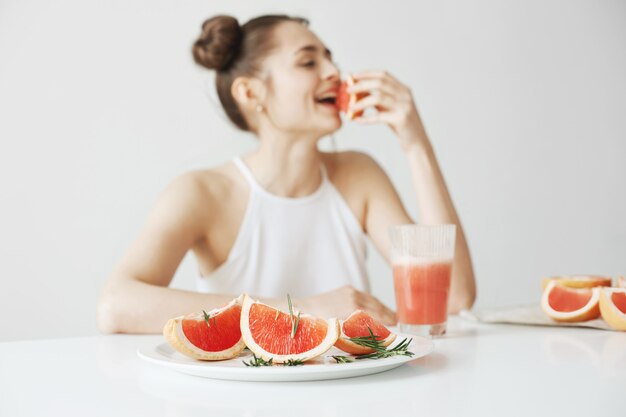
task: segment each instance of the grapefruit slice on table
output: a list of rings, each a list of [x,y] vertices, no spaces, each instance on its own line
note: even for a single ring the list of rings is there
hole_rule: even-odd
[[[349,75],[346,80],[342,81],[339,90],[336,101],[336,105],[340,111],[346,114],[346,116],[349,120],[353,120],[363,115],[364,111],[362,110],[355,112],[350,111],[350,107],[356,103],[359,100],[369,95],[369,94],[364,92],[356,94],[347,92],[349,87],[354,85],[355,83],[354,79]]]
[[[562,285],[557,281],[551,281],[547,286],[542,295],[541,304],[542,308],[547,315],[554,320],[560,322],[580,322],[595,319],[600,316],[599,303],[600,287],[584,288],[572,288]]]
[[[345,320],[341,322],[340,327],[341,333],[334,346],[346,352],[355,355],[359,355],[373,353],[374,349],[365,347],[351,341],[350,338],[361,337],[367,337],[371,336],[369,330],[370,329],[378,341],[385,347],[389,346],[395,339],[396,335],[392,333],[382,324],[376,320],[367,313],[361,310],[356,310]]]
[[[175,350],[191,358],[202,360],[221,360],[230,359],[238,356],[245,347],[240,328],[241,304],[244,297],[240,296],[221,308],[215,309],[208,312],[202,311],[170,319],[164,327],[163,332],[165,338]]]
[[[618,330],[626,331],[626,287],[615,288],[602,288],[600,291],[600,295],[599,304],[602,317],[609,325],[611,327]]]
[[[271,359],[273,363],[284,363],[290,361],[307,361],[324,353],[333,346],[339,336],[339,323],[336,318],[324,319],[305,314],[300,314],[293,336],[294,322],[299,313],[295,311],[293,321],[291,314],[254,300],[245,294],[241,316],[241,330],[244,341],[250,350],[257,356],[267,361]]]
[[[560,276],[556,276],[544,278],[542,281],[542,290],[545,290],[548,284],[552,281],[558,281],[558,283],[564,286],[572,288],[590,288],[598,286],[605,286],[610,287],[612,283],[612,279],[608,277],[596,275],[564,275]]]

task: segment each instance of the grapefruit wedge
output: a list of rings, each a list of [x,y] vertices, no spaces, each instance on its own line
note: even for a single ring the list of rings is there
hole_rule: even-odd
[[[374,349],[365,347],[351,341],[350,338],[361,337],[367,337],[371,336],[369,330],[371,329],[372,333],[381,344],[383,346],[387,347],[395,340],[396,335],[392,333],[382,324],[376,320],[367,313],[361,310],[356,310],[345,320],[340,323],[340,335],[334,346],[346,352],[355,355],[359,355],[373,353]]]
[[[164,327],[163,332],[165,338],[175,350],[191,358],[202,360],[221,360],[230,359],[238,356],[245,347],[240,328],[241,304],[244,297],[240,296],[225,306],[208,312],[202,311],[170,319]]]
[[[554,320],[560,322],[582,322],[600,317],[599,303],[600,287],[586,288],[572,288],[562,285],[557,281],[550,281],[542,295],[541,306],[545,313]]]
[[[336,101],[336,105],[340,111],[346,114],[346,116],[349,120],[353,120],[361,116],[365,112],[362,110],[353,113],[349,108],[353,105],[360,99],[369,95],[368,93],[357,93],[359,94],[350,93],[347,91],[349,87],[355,84],[354,79],[349,75],[341,84],[339,90]]]
[[[609,325],[611,327],[617,330],[626,331],[626,288],[623,287],[619,288],[602,288],[600,291],[599,305],[602,317]]]
[[[339,336],[339,323],[336,318],[326,319],[319,318],[306,314],[283,312],[275,308],[254,300],[246,294],[244,297],[240,323],[242,336],[248,348],[257,356],[268,362],[271,358],[273,363],[284,363],[290,361],[300,361],[304,362],[323,354],[333,346]],[[297,317],[297,326],[293,325]]]
[[[590,288],[598,286],[605,286],[610,287],[612,283],[612,279],[608,277],[596,275],[564,275],[560,276],[556,276],[544,278],[542,281],[542,290],[545,290],[548,284],[552,281],[558,281],[558,283],[564,286],[572,288]]]

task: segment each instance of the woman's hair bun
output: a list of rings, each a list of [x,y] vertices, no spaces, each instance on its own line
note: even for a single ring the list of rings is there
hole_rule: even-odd
[[[239,50],[242,38],[242,30],[237,20],[232,16],[219,15],[206,20],[202,25],[202,33],[193,45],[192,51],[195,62],[207,68],[222,71],[226,70],[231,65]]]

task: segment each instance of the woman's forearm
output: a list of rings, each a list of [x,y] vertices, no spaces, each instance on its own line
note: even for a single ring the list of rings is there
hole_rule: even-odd
[[[136,279],[124,277],[110,280],[103,292],[99,301],[97,311],[97,322],[99,330],[104,333],[161,333],[164,326],[168,319],[203,310],[207,311],[222,307],[239,295],[200,293],[149,284]],[[286,301],[252,296],[258,300],[279,307],[286,306]]]
[[[468,246],[465,237],[462,226],[449,193],[431,145],[428,140],[421,140],[406,150],[406,154],[410,165],[411,175],[416,194],[421,223],[430,224],[453,224],[457,225],[456,234],[455,256],[453,264],[449,306],[449,312],[457,312],[462,309],[471,307],[476,297],[476,288],[472,264]]]

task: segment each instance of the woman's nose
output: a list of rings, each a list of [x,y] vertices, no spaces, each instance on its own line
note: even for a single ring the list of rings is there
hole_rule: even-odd
[[[340,72],[338,66],[333,62],[329,60],[327,60],[323,70],[323,78],[327,80],[339,80],[340,78]]]

